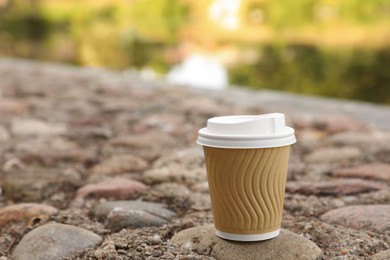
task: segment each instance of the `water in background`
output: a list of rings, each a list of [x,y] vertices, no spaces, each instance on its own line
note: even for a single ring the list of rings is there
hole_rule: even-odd
[[[190,86],[203,88],[216,89],[222,89],[228,87],[228,78],[227,71],[225,67],[222,62],[215,58],[209,57],[194,53],[185,58],[183,62],[179,64],[174,66],[167,74],[167,78],[168,82],[178,85]]]
[[[256,89],[267,88],[309,94],[364,100],[390,104],[390,0],[363,1],[349,0],[338,1],[318,0],[201,0],[197,1],[179,0],[135,0],[131,1],[115,0],[55,0],[0,0],[0,56],[10,56],[69,63],[84,66],[107,67],[120,70],[131,68],[148,77],[166,77],[172,83],[204,87],[223,88],[230,84],[246,86]]]

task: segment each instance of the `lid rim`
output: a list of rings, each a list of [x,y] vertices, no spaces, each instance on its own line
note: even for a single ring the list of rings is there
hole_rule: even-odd
[[[283,138],[265,139],[247,139],[243,140],[243,139],[239,140],[235,139],[236,140],[228,139],[215,139],[199,136],[196,142],[198,144],[205,146],[219,148],[241,149],[264,148],[269,148],[286,146],[294,144],[296,141],[295,135],[293,134]]]
[[[295,134],[295,130],[293,128],[289,127],[286,126],[285,129],[289,131],[287,132],[282,133],[278,134],[260,135],[224,135],[211,133],[207,132],[207,127],[200,129],[198,133],[200,135],[198,136],[214,139],[223,139],[244,140],[251,140],[251,139],[255,140],[272,139],[276,139],[285,137],[290,136]]]

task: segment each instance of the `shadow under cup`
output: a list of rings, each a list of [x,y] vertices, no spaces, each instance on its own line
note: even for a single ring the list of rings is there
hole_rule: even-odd
[[[229,148],[219,148],[203,146],[204,150],[213,214],[218,236],[231,240],[246,241],[253,241],[264,240],[276,237],[279,233],[282,217],[285,190],[290,149],[290,145],[277,147],[267,148],[233,149]]]

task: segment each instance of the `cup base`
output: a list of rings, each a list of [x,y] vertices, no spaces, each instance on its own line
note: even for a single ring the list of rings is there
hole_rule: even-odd
[[[253,241],[258,241],[267,240],[275,237],[279,235],[280,231],[280,229],[278,229],[276,230],[271,232],[259,234],[238,234],[228,233],[217,230],[216,231],[216,235],[224,239],[236,241],[244,241],[248,242]]]

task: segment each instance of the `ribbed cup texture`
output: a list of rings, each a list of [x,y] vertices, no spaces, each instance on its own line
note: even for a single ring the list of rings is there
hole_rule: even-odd
[[[279,229],[281,224],[290,146],[277,147],[273,148],[249,149],[232,149],[216,148],[204,146],[205,159],[208,177],[210,193],[215,224],[216,228],[223,232],[238,234],[260,234],[270,232]]]

